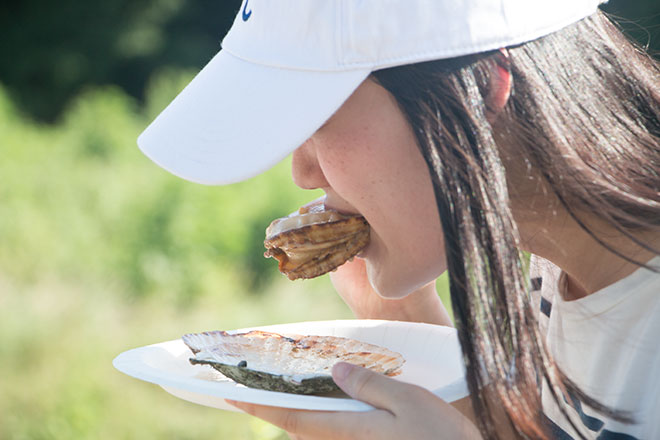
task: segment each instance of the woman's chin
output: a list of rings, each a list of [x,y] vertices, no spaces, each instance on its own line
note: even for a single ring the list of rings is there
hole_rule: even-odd
[[[417,280],[413,279],[414,274],[406,272],[406,266],[396,258],[393,258],[386,247],[377,239],[372,235],[372,240],[357,256],[365,261],[367,276],[372,288],[376,291],[381,298],[388,299],[400,299],[405,297],[415,290]]]
[[[367,277],[371,286],[381,298],[394,300],[404,298],[432,282],[446,270],[446,265],[442,264],[441,267],[431,268],[424,272],[416,271],[405,271],[406,268],[394,262],[387,265],[373,258],[365,258]]]
[[[388,299],[402,299],[410,293],[405,287],[401,285],[401,280],[391,278],[392,272],[381,272],[367,260],[367,277],[372,287],[381,298]]]

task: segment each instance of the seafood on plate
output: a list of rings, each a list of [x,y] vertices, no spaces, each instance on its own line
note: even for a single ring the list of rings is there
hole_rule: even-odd
[[[326,209],[322,200],[318,200],[303,207],[286,217],[274,220],[267,229],[264,244],[267,250],[264,255],[279,260],[279,270],[291,280],[314,278],[334,270],[357,255],[369,243],[370,228],[365,218],[359,215],[344,214],[334,210]]]
[[[187,334],[182,337],[183,341],[191,350],[194,355],[189,361],[194,365],[201,364],[211,366],[235,382],[254,388],[298,394],[320,394],[335,391],[339,389],[332,379],[331,370],[334,364],[341,361],[364,367],[389,376],[400,375],[404,359],[400,354],[383,347],[347,338],[331,336],[317,336],[285,335],[257,330],[241,333],[231,333],[220,331]]]

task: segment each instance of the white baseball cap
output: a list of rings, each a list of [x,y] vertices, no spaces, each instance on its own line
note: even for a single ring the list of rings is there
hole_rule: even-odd
[[[342,104],[372,71],[393,66],[453,57],[492,50],[529,41],[558,30],[595,12],[602,0],[244,0],[231,29],[222,42],[222,48],[188,85],[148,127],[138,138],[138,146],[148,157],[168,171],[187,180],[205,184],[225,184],[240,181],[261,173],[276,164],[308,139]]]

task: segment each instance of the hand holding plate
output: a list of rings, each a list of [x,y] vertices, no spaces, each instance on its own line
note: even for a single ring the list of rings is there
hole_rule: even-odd
[[[296,410],[231,401],[227,402],[247,413],[260,418],[285,430],[295,439],[339,440],[346,439],[402,439],[407,438],[422,439],[480,439],[480,435],[475,426],[457,410],[425,389],[414,385],[407,384],[347,363],[338,363],[333,370],[333,378],[343,391],[352,397],[368,403],[378,409],[365,412],[331,412]]]

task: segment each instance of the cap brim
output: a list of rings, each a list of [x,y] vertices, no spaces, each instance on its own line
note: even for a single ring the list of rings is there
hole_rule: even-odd
[[[219,52],[193,80],[148,127],[138,138],[138,146],[153,161],[173,174],[191,181],[206,184],[225,184],[241,181],[267,170],[285,157],[308,139],[342,104],[369,74],[369,70],[355,70],[339,72],[324,72],[283,69],[250,63],[240,59],[223,50]]]

